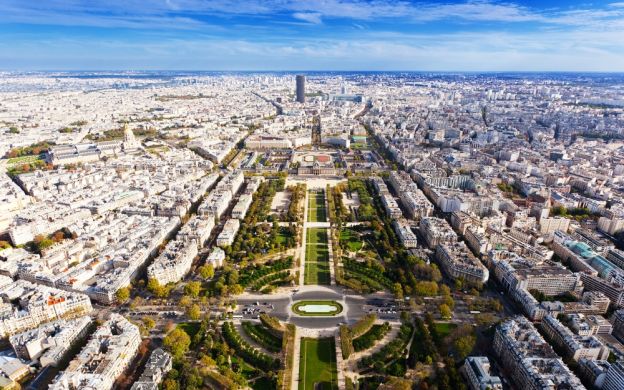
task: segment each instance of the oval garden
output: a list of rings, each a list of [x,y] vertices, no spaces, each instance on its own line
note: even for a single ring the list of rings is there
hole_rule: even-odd
[[[335,316],[339,314],[343,311],[343,306],[338,302],[331,300],[302,300],[293,304],[291,308],[293,313],[300,316]]]

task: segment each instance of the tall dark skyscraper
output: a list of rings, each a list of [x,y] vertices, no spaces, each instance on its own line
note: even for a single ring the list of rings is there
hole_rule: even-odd
[[[303,75],[297,75],[296,78],[296,101],[301,103],[305,103],[305,76]]]

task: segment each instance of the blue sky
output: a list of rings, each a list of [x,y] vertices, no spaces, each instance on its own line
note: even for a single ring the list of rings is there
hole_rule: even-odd
[[[560,1],[546,0],[504,1],[482,0],[445,1],[331,0],[4,0],[0,0],[0,69],[11,70],[280,70],[328,70],[537,71],[624,71],[624,1]]]

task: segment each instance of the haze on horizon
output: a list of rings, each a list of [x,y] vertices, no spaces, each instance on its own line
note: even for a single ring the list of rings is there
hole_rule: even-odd
[[[0,70],[120,70],[124,69],[195,70],[396,70],[451,71],[579,71],[616,72],[624,69],[624,2],[544,1],[533,0],[511,1],[477,0],[436,2],[373,0],[214,0],[210,1],[194,0],[51,0],[43,2],[30,0],[4,0],[0,5]]]

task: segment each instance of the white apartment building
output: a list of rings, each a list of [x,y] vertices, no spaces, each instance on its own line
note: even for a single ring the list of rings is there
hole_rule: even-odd
[[[75,389],[92,390],[108,390],[112,389],[115,381],[128,367],[137,353],[141,340],[139,328],[118,314],[113,313],[110,318],[94,332],[87,344],[81,351],[69,364],[66,370],[60,373],[49,387],[49,390],[71,390]]]
[[[209,216],[193,215],[185,225],[180,230],[177,235],[177,239],[189,241],[193,240],[197,242],[198,248],[202,248],[207,239],[209,238],[211,233],[215,226],[215,221],[213,217]]]
[[[165,285],[169,283],[174,283],[182,279],[190,270],[194,259],[198,252],[198,244],[194,239],[189,241],[183,241],[177,240],[169,242],[162,253],[154,261],[148,268],[147,273],[150,279],[156,279],[161,285]]]
[[[416,248],[418,245],[417,238],[410,228],[409,224],[405,221],[401,220],[394,220],[392,223],[393,228],[400,240],[404,247],[409,248]]]
[[[453,278],[460,278],[473,283],[486,283],[489,277],[489,270],[471,253],[463,242],[455,242],[451,243],[439,244],[436,248],[436,258],[444,271],[446,273]]]
[[[232,218],[232,219],[227,220],[224,226],[222,231],[217,238],[216,242],[218,246],[223,247],[232,245],[240,227],[240,220]]]
[[[60,320],[40,325],[37,328],[16,334],[10,337],[9,340],[17,356],[27,361],[38,361],[42,367],[58,364],[75,342],[85,335],[92,318],[85,316],[71,320]]]
[[[19,306],[13,306],[9,303],[4,303],[0,315],[0,337],[5,337],[34,328],[45,322],[88,314],[92,311],[91,301],[87,295],[79,293],[65,291],[41,285],[37,285],[22,280],[18,280],[0,290],[0,295],[4,302],[15,302],[19,300]]]
[[[462,371],[468,380],[471,390],[502,390],[503,386],[500,377],[491,375],[491,366],[488,358],[484,356],[470,356],[467,357],[463,366],[462,367]]]
[[[532,323],[522,316],[516,316],[504,322],[498,326],[495,335],[493,345],[495,353],[499,358],[499,363],[510,372],[513,383],[518,389],[532,389],[557,388],[557,386],[578,390],[584,390],[585,388],[580,381],[568,368],[539,333]]]
[[[457,236],[456,234],[444,219],[433,217],[427,217],[420,220],[419,229],[426,242],[428,248],[435,249],[438,244],[451,243],[457,241]]]
[[[224,261],[226,257],[224,250],[218,247],[213,247],[213,248],[208,257],[206,260],[206,264],[211,264],[215,269],[223,266]]]
[[[249,208],[252,203],[253,199],[252,195],[244,194],[240,196],[239,200],[232,210],[231,217],[238,219],[243,220]]]
[[[606,360],[609,355],[609,348],[593,336],[584,336],[575,334],[554,317],[551,315],[546,315],[542,321],[542,328],[549,338],[564,349],[566,354],[577,362],[581,359],[596,360]]]

